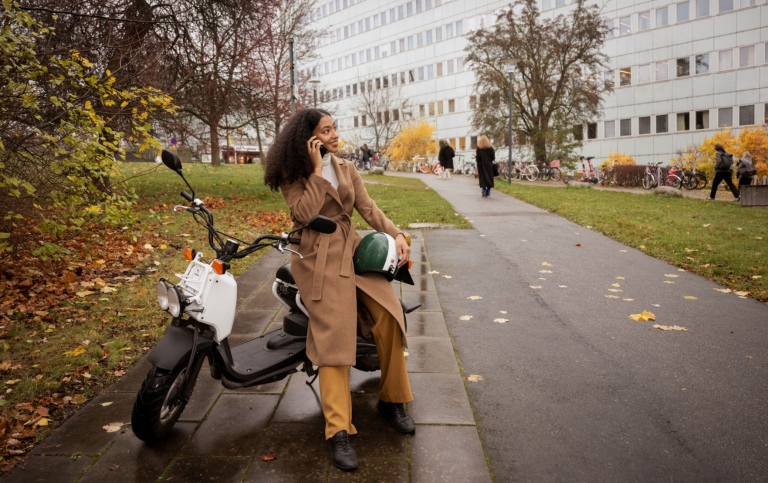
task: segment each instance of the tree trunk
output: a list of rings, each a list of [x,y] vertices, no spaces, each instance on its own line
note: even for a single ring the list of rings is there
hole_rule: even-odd
[[[217,123],[211,123],[209,127],[210,127],[211,153],[211,164],[214,166],[220,166],[221,163],[220,158],[220,149],[218,135],[218,127]]]
[[[257,137],[257,142],[259,149],[259,157],[261,165],[264,166],[266,165],[266,157],[264,152],[263,151],[261,138],[260,134],[259,123],[257,119],[255,122],[255,126]]]

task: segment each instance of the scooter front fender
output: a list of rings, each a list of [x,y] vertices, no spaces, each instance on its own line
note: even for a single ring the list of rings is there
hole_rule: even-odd
[[[150,353],[148,357],[149,361],[155,366],[168,371],[172,370],[182,362],[186,363],[193,348],[194,338],[194,329],[190,327],[184,327],[173,325],[169,325],[164,334]],[[198,340],[196,352],[203,352],[210,349],[213,343],[210,339],[203,337],[198,337]]]

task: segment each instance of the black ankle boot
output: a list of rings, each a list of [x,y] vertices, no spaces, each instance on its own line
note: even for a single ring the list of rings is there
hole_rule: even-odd
[[[349,434],[344,430],[338,432],[331,438],[327,440],[330,454],[333,464],[338,468],[344,471],[352,471],[358,468],[357,456],[355,451],[351,446],[349,439]]]
[[[380,400],[378,403],[377,408],[381,415],[386,418],[397,431],[404,434],[415,433],[415,424],[412,418],[407,414],[403,403],[391,403]]]

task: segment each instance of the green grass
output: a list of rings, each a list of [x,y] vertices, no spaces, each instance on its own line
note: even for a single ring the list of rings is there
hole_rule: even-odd
[[[731,201],[712,201],[683,197],[679,198],[580,188],[556,188],[533,186],[517,183],[498,182],[496,189],[606,235],[625,244],[642,250],[648,254],[705,277],[731,289],[750,292],[750,296],[768,303],[768,210],[764,208],[747,208]]]

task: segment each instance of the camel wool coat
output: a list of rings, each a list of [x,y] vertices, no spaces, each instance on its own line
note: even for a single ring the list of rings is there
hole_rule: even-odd
[[[307,356],[316,366],[350,366],[355,364],[356,354],[357,316],[356,290],[359,289],[371,297],[390,313],[398,322],[405,347],[407,347],[402,306],[392,286],[381,274],[371,273],[358,275],[354,274],[353,257],[355,249],[362,239],[353,226],[351,218],[353,207],[373,229],[396,237],[401,231],[389,220],[368,195],[361,178],[352,163],[333,156],[332,161],[339,183],[337,190],[324,177],[313,174],[306,178],[280,187],[290,210],[295,229],[304,225],[315,215],[324,215],[336,221],[338,225],[334,234],[323,234],[307,229],[295,235],[302,239],[297,251],[304,256],[291,255],[291,270],[309,315],[309,327],[307,337]]]

